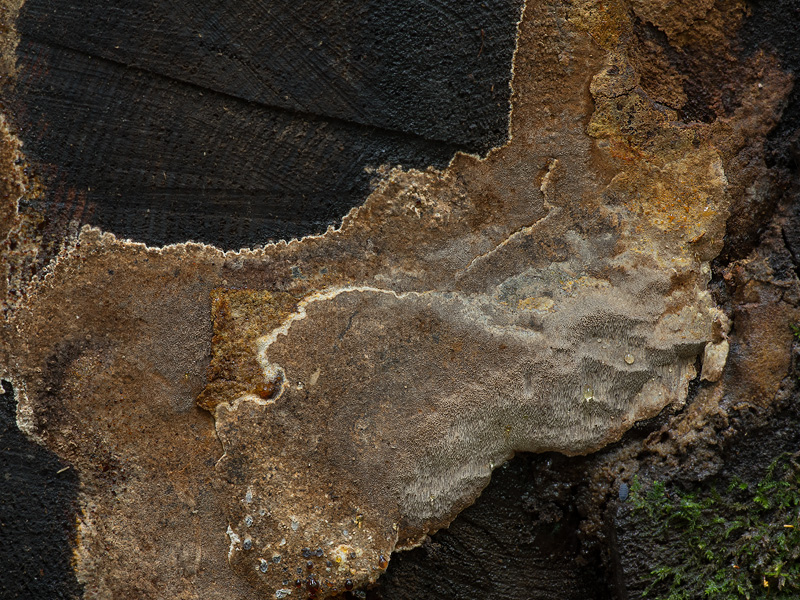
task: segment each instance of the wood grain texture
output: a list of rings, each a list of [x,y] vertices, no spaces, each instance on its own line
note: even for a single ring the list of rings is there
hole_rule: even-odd
[[[71,567],[71,542],[74,538],[73,526],[77,509],[78,474],[54,454],[26,437],[16,426],[14,389],[7,381],[0,381],[0,566],[0,599],[43,598],[58,600],[76,597],[80,590]]]
[[[322,232],[368,195],[371,168],[400,164],[409,168],[444,167],[457,150],[483,153],[507,139],[510,68],[521,0],[488,3],[417,0],[413,2],[168,2],[164,0],[60,3],[49,0],[30,0],[19,16],[19,79],[4,99],[48,192],[31,208],[59,218],[92,224],[152,245],[193,240],[231,249]]]

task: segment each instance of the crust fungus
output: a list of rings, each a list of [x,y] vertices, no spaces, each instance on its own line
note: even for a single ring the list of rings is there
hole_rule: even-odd
[[[583,454],[617,440],[633,423],[684,403],[698,356],[705,355],[704,378],[718,379],[726,358],[728,321],[708,293],[709,263],[721,249],[730,202],[722,153],[709,126],[678,123],[676,114],[648,98],[627,55],[615,47],[585,80],[563,64],[548,64],[573,91],[556,106],[516,93],[510,143],[483,160],[459,155],[444,173],[395,172],[326,242],[356,248],[367,257],[360,273],[338,278],[341,267],[318,258],[331,274],[291,293],[218,289],[214,295],[215,345],[212,374],[234,354],[248,368],[212,378],[200,401],[213,412],[225,453],[216,470],[229,491],[230,559],[233,568],[264,590],[279,590],[286,573],[301,573],[306,563],[303,548],[321,548],[317,565],[325,591],[345,590],[345,581],[373,582],[394,550],[415,546],[429,532],[447,525],[487,485],[492,469],[519,451]],[[523,22],[515,86],[525,89],[526,31],[533,24]],[[279,380],[276,395],[265,401],[249,390]],[[591,62],[591,45],[586,40],[569,51]],[[258,563],[280,555],[279,567],[259,571]],[[255,541],[249,551],[240,544],[245,532]],[[558,135],[548,133],[558,110]],[[295,272],[312,271],[299,260]]]
[[[235,572],[270,597],[289,597],[297,587],[322,597],[376,581],[394,550],[415,546],[429,533],[445,526],[483,490],[494,468],[518,451],[586,454],[620,438],[633,423],[684,403],[698,357],[705,355],[704,377],[713,381],[724,367],[728,321],[709,294],[710,262],[720,251],[732,200],[727,162],[749,143],[759,144],[775,119],[788,88],[788,77],[762,56],[759,87],[741,89],[740,110],[715,123],[682,123],[675,111],[650,98],[636,67],[647,59],[625,44],[632,20],[624,7],[606,11],[590,3],[536,2],[524,8],[515,55],[510,142],[483,158],[459,154],[445,171],[391,171],[362,205],[324,235],[228,254],[196,245],[152,250],[85,229],[80,246],[65,254],[29,309],[16,318],[16,379],[26,381],[19,414],[35,415],[50,399],[36,369],[48,360],[49,345],[82,327],[103,332],[103,317],[118,324],[119,347],[96,333],[90,349],[76,354],[88,367],[63,375],[77,406],[98,406],[111,386],[104,378],[116,368],[132,388],[154,371],[152,402],[179,394],[174,375],[201,361],[209,346],[193,335],[210,293],[214,328],[207,384],[197,402],[211,413],[224,453],[215,466],[216,493],[227,522],[228,559]],[[84,326],[68,303],[43,329],[41,315],[61,297],[80,298],[83,289],[103,290],[103,303]],[[105,428],[88,437],[63,440],[54,428],[45,440],[65,455],[82,446],[110,447]],[[162,471],[130,460],[129,489]],[[129,432],[118,454],[142,452],[150,445]],[[131,277],[126,286],[102,284],[109,265]],[[162,274],[183,264],[174,297],[161,293],[170,283]],[[132,510],[138,501],[127,499],[112,510]],[[189,473],[205,469],[199,457]]]

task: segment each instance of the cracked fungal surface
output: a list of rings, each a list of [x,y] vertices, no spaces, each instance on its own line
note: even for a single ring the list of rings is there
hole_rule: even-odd
[[[14,348],[6,364],[19,392],[18,422],[25,430],[78,468],[84,488],[76,571],[91,598],[117,593],[242,598],[256,590],[276,598],[306,594],[327,596],[376,581],[395,550],[412,547],[472,503],[488,482],[493,469],[518,451],[586,454],[617,440],[636,422],[682,404],[700,361],[705,379],[719,379],[725,363],[729,322],[707,291],[711,262],[721,250],[731,207],[760,184],[763,139],[777,120],[791,82],[771,57],[755,54],[749,67],[759,78],[741,82],[731,114],[708,123],[682,121],[677,110],[657,100],[641,73],[660,68],[630,40],[636,4],[552,1],[527,3],[520,23],[514,65],[510,142],[483,158],[458,154],[446,170],[390,171],[363,205],[324,235],[234,253],[192,244],[150,249],[86,227],[4,327],[4,348]],[[723,37],[737,22],[710,19]],[[659,82],[680,89],[680,75]],[[735,168],[746,152],[750,170]]]

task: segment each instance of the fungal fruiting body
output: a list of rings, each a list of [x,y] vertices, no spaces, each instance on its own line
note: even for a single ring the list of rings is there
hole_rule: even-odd
[[[699,128],[677,127],[672,116],[642,100],[635,75],[625,56],[610,50],[590,82],[595,104],[586,134],[579,118],[559,124],[560,145],[532,135],[524,152],[514,142],[483,159],[461,156],[444,172],[393,172],[329,240],[362,241],[369,250],[356,270],[326,264],[325,277],[290,291],[220,289],[214,292],[215,339],[249,366],[221,382],[212,378],[200,402],[214,412],[217,432],[225,450],[216,472],[231,496],[226,512],[232,528],[230,561],[233,568],[259,588],[274,591],[305,569],[313,570],[320,593],[335,593],[376,579],[393,551],[414,546],[427,534],[445,525],[487,485],[492,469],[519,451],[583,454],[616,440],[634,423],[684,402],[697,357],[705,352],[706,378],[718,378],[726,358],[728,321],[707,290],[709,262],[720,251],[730,202],[721,154]],[[596,165],[593,153],[619,154],[621,147],[630,156],[609,173]],[[652,133],[638,146],[620,132],[633,117]],[[281,387],[268,401],[247,391],[279,377]],[[245,514],[259,514],[248,527],[253,549],[241,546]],[[280,552],[280,567],[261,571],[259,560]],[[537,171],[542,181],[511,193],[507,181],[535,180]],[[488,178],[509,192],[501,197],[480,178]],[[503,205],[485,212],[486,197]],[[320,548],[322,555],[305,556],[306,548]],[[573,108],[589,107],[581,98]]]

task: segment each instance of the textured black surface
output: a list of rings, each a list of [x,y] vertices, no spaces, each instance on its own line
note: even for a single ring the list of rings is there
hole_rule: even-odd
[[[782,67],[795,74],[795,83],[782,117],[781,121],[770,136],[768,144],[770,166],[776,165],[797,174],[800,170],[800,89],[797,80],[800,71],[800,0],[751,0],[748,4],[750,15],[740,31],[740,38],[747,53],[751,53],[759,49],[774,53],[778,56]]]
[[[75,505],[78,488],[77,476],[74,470],[59,471],[67,466],[54,455],[24,436],[16,427],[15,414],[16,405],[11,386],[3,380],[3,393],[0,397],[0,600],[56,600],[79,597],[80,589],[70,566],[71,552],[70,539],[75,518]]]
[[[510,73],[521,0],[414,0],[394,2],[372,0],[224,1],[112,0],[108,2],[27,0],[18,19],[20,76],[14,89],[5,89],[5,101],[48,192],[31,208],[45,212],[57,238],[69,220],[90,224],[152,244],[196,240],[233,248],[321,232],[366,198],[372,175],[364,169],[397,164],[409,167],[445,166],[456,150],[483,153],[507,139]]]

